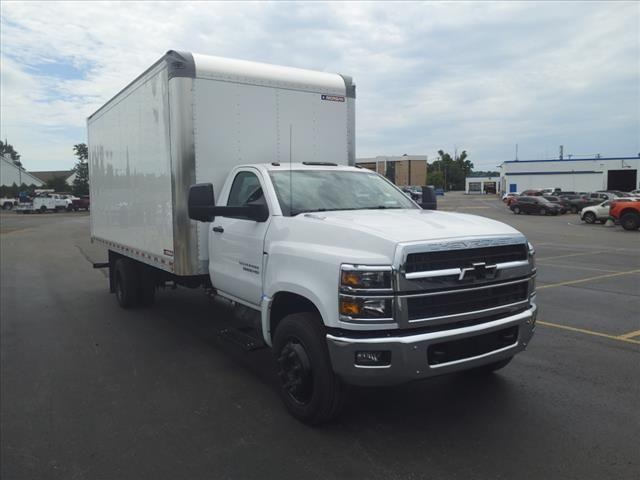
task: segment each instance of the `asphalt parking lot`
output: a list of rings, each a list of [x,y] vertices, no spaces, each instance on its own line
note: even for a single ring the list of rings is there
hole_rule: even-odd
[[[231,321],[229,311],[200,292],[183,289],[163,291],[151,310],[122,311],[108,292],[105,271],[93,270],[89,261],[105,261],[105,252],[89,242],[89,217],[85,213],[34,215],[0,214],[1,307],[0,476],[4,479],[61,478],[114,479],[239,478],[502,479],[523,478],[638,479],[640,468],[640,233],[581,223],[574,214],[552,217],[514,215],[494,197],[451,194],[439,199],[441,209],[482,215],[510,223],[526,234],[537,249],[539,324],[531,346],[507,367],[486,380],[458,374],[392,388],[355,388],[341,418],[332,424],[313,429],[299,423],[288,415],[278,399],[270,355],[266,350],[245,353],[220,340],[218,332]]]

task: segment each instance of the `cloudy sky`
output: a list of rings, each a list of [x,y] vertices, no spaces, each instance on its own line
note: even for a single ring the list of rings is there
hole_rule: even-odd
[[[180,3],[18,2],[1,2],[1,138],[16,146],[27,170],[68,169],[74,165],[73,144],[86,141],[85,118],[168,50],[173,49],[349,74],[357,82],[357,156],[425,154],[434,159],[439,148],[449,151],[466,149],[478,169],[488,169],[514,157],[515,143],[519,144],[519,159],[554,158],[561,143],[568,154],[637,155],[640,150],[640,2],[381,3],[257,3]]]

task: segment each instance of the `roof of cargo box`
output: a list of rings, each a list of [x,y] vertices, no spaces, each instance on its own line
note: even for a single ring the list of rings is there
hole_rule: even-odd
[[[204,55],[174,50],[169,50],[166,54],[148,68],[88,117],[90,119],[124,92],[162,63],[167,63],[168,80],[177,77],[200,78],[297,90],[355,98],[355,86],[351,76],[255,62]]]
[[[355,86],[350,77],[337,74],[242,60],[195,54],[185,54],[185,58],[190,55],[195,65],[195,77],[232,82],[316,92],[351,97],[355,97]]]

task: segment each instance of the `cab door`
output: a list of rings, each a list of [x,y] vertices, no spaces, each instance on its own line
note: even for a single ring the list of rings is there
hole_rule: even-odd
[[[259,307],[262,296],[263,261],[264,241],[271,218],[271,208],[269,218],[264,223],[244,218],[226,217],[216,217],[210,225],[210,262],[209,267],[213,285],[220,293]],[[263,180],[259,171],[250,167],[237,171],[227,196],[221,199],[220,205],[239,207],[258,204],[269,206],[264,194]]]

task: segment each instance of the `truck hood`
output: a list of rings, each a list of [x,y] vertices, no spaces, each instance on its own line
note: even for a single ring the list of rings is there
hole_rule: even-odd
[[[338,227],[360,230],[364,233],[376,236],[398,243],[477,236],[512,235],[521,234],[517,230],[501,222],[475,215],[429,210],[400,209],[396,210],[370,210],[321,212],[304,214],[307,218],[319,220]]]

